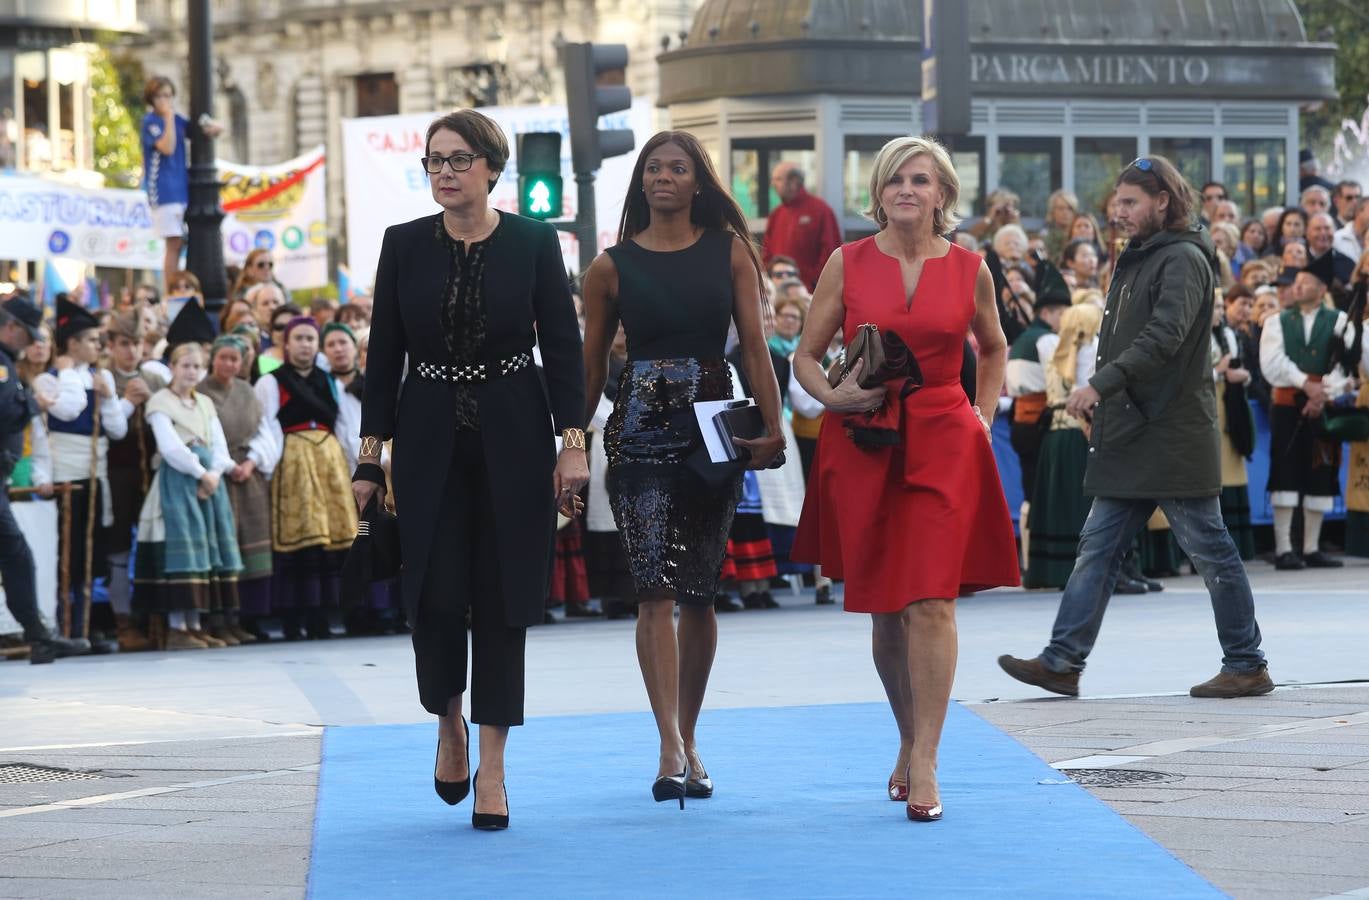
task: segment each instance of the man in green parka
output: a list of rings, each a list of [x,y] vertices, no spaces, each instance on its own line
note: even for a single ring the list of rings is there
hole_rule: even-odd
[[[1117,178],[1116,219],[1129,241],[1119,259],[1107,299],[1094,377],[1073,391],[1065,411],[1093,422],[1084,490],[1095,498],[1080,536],[1078,556],[1058,611],[1050,644],[1033,660],[1000,656],[999,665],[1013,678],[1061,694],[1077,697],[1079,676],[1095,642],[1126,551],[1158,505],[1164,511],[1181,546],[1206,581],[1224,657],[1219,674],[1189,691],[1195,697],[1241,697],[1267,693],[1275,687],[1267,671],[1248,576],[1220,512],[1220,463],[1215,392],[1208,346],[1215,291],[1215,250],[1208,231],[1193,221],[1194,194],[1177,169],[1163,157],[1143,157],[1128,165]]]

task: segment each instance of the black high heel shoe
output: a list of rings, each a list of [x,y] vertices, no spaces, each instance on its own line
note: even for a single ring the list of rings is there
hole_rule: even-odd
[[[466,779],[458,782],[448,782],[440,780],[434,774],[434,785],[435,791],[442,800],[449,805],[455,805],[461,802],[470,792],[472,781],[470,774],[469,755],[469,729],[463,715],[462,722],[466,737],[466,751],[468,775]],[[440,740],[437,752],[440,759]]]
[[[657,778],[652,786],[652,794],[655,802],[662,802],[678,799],[681,811],[685,806],[685,801],[688,791],[687,784],[690,778],[691,769],[687,759],[683,771],[678,775],[664,775]]]
[[[472,812],[472,828],[479,830],[494,831],[507,829],[509,825],[508,802],[506,786],[501,783],[501,788],[504,794],[506,812],[503,814]],[[475,776],[478,780],[478,770]]]

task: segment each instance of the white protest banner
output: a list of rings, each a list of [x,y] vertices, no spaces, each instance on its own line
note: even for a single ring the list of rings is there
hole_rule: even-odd
[[[97,265],[141,269],[160,269],[164,252],[162,240],[155,233],[146,194],[137,190],[79,187],[46,178],[10,172],[0,176],[0,245],[6,258],[21,260],[66,258]]]
[[[225,263],[241,266],[250,250],[257,248],[271,249],[277,279],[291,290],[327,285],[330,280],[328,271],[324,149],[321,145],[287,162],[268,166],[249,166],[217,160],[221,204],[225,212],[222,228]]]
[[[347,255],[353,286],[370,291],[385,228],[439,211],[419,160],[424,155],[427,126],[441,114],[435,113],[343,119],[343,158],[346,207]],[[568,124],[564,106],[480,107],[479,111],[502,127],[510,146],[510,161],[490,197],[493,207],[512,212],[518,212],[516,138],[520,132],[559,131],[562,135],[562,169],[565,219],[575,218],[578,198],[571,166]],[[638,99],[630,110],[602,118],[601,128],[631,128],[636,136],[636,149],[629,154],[606,159],[595,177],[596,219],[600,249],[611,244],[616,234],[622,206],[638,151],[654,132],[651,103]],[[562,247],[568,270],[579,269],[576,239],[562,231]]]

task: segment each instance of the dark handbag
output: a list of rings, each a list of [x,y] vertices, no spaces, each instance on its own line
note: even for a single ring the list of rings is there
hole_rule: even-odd
[[[341,572],[343,599],[347,606],[352,607],[360,600],[365,588],[373,584],[393,579],[399,575],[402,562],[400,538],[397,516],[380,505],[378,491],[368,503],[359,520],[357,535],[347,553]]]
[[[829,386],[835,388],[845,379],[857,360],[864,360],[864,365],[858,383],[861,388],[869,389],[877,387],[884,382],[879,376],[885,365],[885,346],[877,325],[867,323],[859,326],[856,334],[847,344],[827,373]]]
[[[724,410],[713,416],[713,423],[717,432],[730,459],[738,459],[745,460],[749,458],[749,450],[733,443],[733,438],[753,440],[763,436],[765,431],[764,422],[758,406],[750,405],[738,408]]]

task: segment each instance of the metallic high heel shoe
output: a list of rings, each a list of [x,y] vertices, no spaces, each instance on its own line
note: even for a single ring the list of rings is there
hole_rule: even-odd
[[[943,809],[940,803],[928,805],[909,803],[906,807],[907,818],[911,821],[920,822],[930,822],[940,820],[943,814]]]
[[[685,808],[685,799],[687,795],[687,783],[690,779],[691,769],[687,759],[683,771],[677,775],[664,775],[657,778],[652,785],[652,794],[655,802],[662,802],[677,799],[681,810]]]
[[[501,789],[504,794],[506,812],[503,814],[472,812],[472,827],[477,830],[484,830],[489,831],[504,830],[509,827],[508,800],[506,786],[501,783]],[[478,770],[475,776],[478,780]]]
[[[469,729],[463,715],[462,722],[466,737],[466,751],[468,775],[466,779],[458,782],[448,782],[440,780],[434,774],[434,785],[435,791],[442,800],[449,805],[455,805],[461,802],[470,792],[472,781],[470,776],[469,755]],[[440,740],[437,754],[440,759]]]

